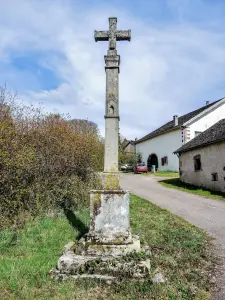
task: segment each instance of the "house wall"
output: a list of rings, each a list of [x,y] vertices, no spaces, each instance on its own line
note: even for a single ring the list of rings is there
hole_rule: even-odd
[[[136,146],[136,150],[137,154],[138,152],[142,154],[142,160],[147,164],[148,157],[153,153],[157,154],[159,166],[159,171],[173,171],[178,172],[179,170],[179,161],[177,156],[172,153],[177,149],[182,146],[182,140],[181,129],[178,129],[161,135],[151,139],[137,144]],[[161,166],[161,158],[165,156],[169,157],[168,158],[168,165]]]
[[[193,123],[188,125],[190,130],[190,138],[186,141],[190,140],[195,137],[195,131],[203,132],[204,131],[222,119],[225,118],[225,103],[222,103],[221,105],[202,116],[198,119],[196,119]]]
[[[224,171],[225,163],[225,142],[215,144],[211,145],[201,148],[186,152],[182,153],[179,159],[180,161],[180,168],[182,172],[180,177],[182,181],[199,186],[205,187],[214,190],[225,192],[225,169]],[[202,171],[194,171],[194,156],[201,154],[201,159]],[[212,181],[212,177],[211,173],[218,173],[218,181]]]
[[[124,152],[129,153],[135,153],[135,146],[131,144],[127,144],[129,145],[124,149]]]

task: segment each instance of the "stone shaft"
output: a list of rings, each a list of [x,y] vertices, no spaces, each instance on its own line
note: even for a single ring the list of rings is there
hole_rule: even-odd
[[[106,83],[106,95],[105,118],[105,149],[104,168],[104,172],[118,172],[118,143],[119,121],[119,103],[118,86],[119,66],[120,62],[120,58],[117,54],[116,56],[106,55],[105,58]]]

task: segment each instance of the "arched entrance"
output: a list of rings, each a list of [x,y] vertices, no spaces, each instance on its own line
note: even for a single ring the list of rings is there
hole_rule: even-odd
[[[156,171],[158,168],[158,158],[156,154],[152,153],[153,154],[149,155],[147,162],[149,172],[151,169],[152,165],[155,165]]]

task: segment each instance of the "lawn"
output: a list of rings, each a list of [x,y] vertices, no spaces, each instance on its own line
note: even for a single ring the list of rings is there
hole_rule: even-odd
[[[151,173],[153,172],[143,173],[138,173],[145,176],[154,175],[152,176],[162,177],[175,178],[179,178],[179,173],[170,171],[157,171],[159,172]],[[129,174],[134,174],[134,172],[122,172],[120,173]]]
[[[154,173],[150,173],[148,174],[152,174],[159,177],[170,177],[174,178],[174,177],[178,178],[179,177],[179,173],[175,172],[167,171],[159,171]]]
[[[209,299],[209,274],[212,270],[214,258],[210,239],[205,232],[191,225],[180,218],[137,196],[131,196],[131,224],[133,232],[139,234],[142,244],[150,244],[152,254],[151,261],[152,275],[156,272],[161,272],[167,280],[165,284],[159,285],[153,285],[150,279],[145,282],[122,281],[117,284],[107,285],[91,281],[74,282],[74,281],[57,282],[49,278],[48,272],[55,265],[64,245],[78,236],[79,232],[73,228],[64,216],[50,217],[45,217],[32,221],[19,231],[5,231],[0,233],[0,299],[61,299],[142,299],[163,300],[168,299],[205,300]],[[83,228],[89,225],[89,209],[84,209],[77,216],[84,224]]]
[[[221,192],[214,191],[204,188],[189,184],[183,182],[178,178],[174,178],[176,179],[170,179],[159,181],[159,183],[169,188],[173,188],[190,193],[198,195],[204,197],[214,199],[221,200],[225,201],[225,194]]]

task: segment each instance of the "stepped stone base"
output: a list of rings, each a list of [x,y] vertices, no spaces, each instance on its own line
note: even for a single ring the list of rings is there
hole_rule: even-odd
[[[82,241],[78,243],[77,248],[74,243],[69,243],[69,247],[65,246],[65,250],[59,259],[56,268],[50,271],[50,274],[57,279],[61,280],[69,278],[77,279],[88,278],[92,278],[106,280],[111,277],[111,281],[117,278],[144,278],[149,277],[150,269],[150,253],[144,249],[140,249],[140,241],[136,235],[132,244],[126,245],[90,245],[85,248],[86,245]]]
[[[129,237],[129,244],[105,244],[99,243],[94,240],[87,235],[80,239],[74,250],[75,255],[92,256],[97,256],[95,257],[104,256],[110,256],[114,257],[123,256],[134,251],[139,252],[141,251],[140,240],[138,236],[134,235]]]
[[[94,190],[90,192],[90,228],[88,233],[76,243],[70,243],[65,248],[64,252],[59,259],[56,269],[50,272],[54,277],[59,279],[71,277],[74,278],[83,278],[87,275],[96,275],[93,277],[100,278],[103,276],[111,276],[117,278],[145,278],[149,276],[150,270],[150,262],[149,251],[144,251],[141,249],[139,237],[131,234],[130,227],[130,219],[129,215],[130,207],[130,195],[129,191],[119,190]]]

